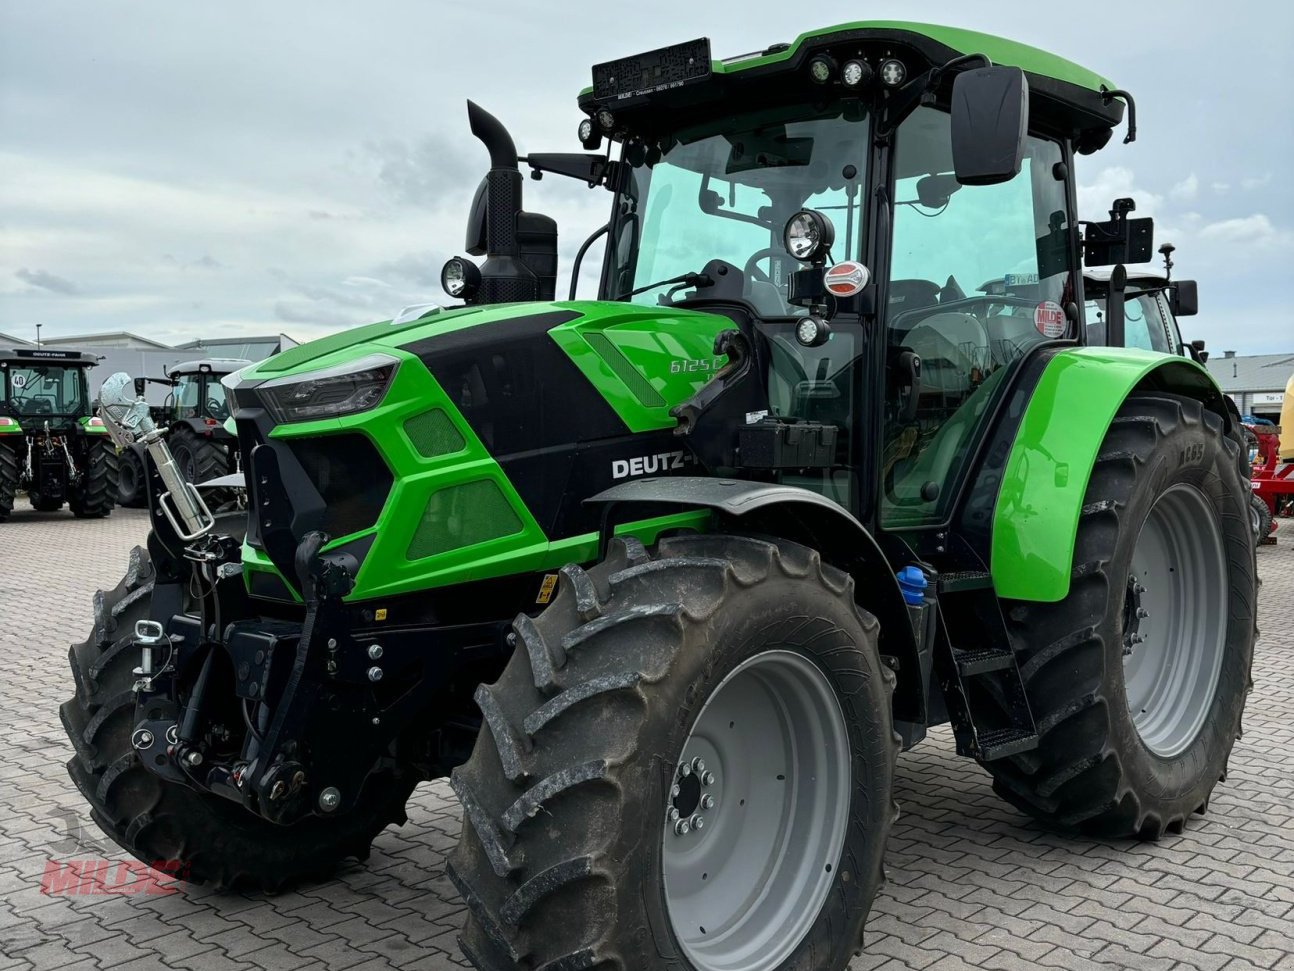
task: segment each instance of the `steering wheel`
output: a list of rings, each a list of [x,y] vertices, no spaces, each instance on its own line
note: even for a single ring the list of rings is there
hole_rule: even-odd
[[[743,271],[745,276],[759,282],[775,285],[768,273],[758,266],[760,260],[772,258],[779,258],[789,261],[793,260],[786,252],[784,248],[778,247],[766,247],[757,251],[746,260]]]
[[[208,398],[206,405],[206,409],[208,416],[214,420],[223,421],[229,417],[229,412],[227,404],[214,398]]]
[[[775,294],[778,303],[777,307],[760,308],[765,312],[780,315],[788,312],[785,286],[778,286],[772,279],[758,264],[761,260],[767,259],[771,261],[780,260],[795,262],[781,247],[766,247],[756,251],[746,260],[743,270],[747,282],[763,285],[772,290],[765,290],[763,294],[758,294],[754,287],[747,287],[751,292],[752,302],[759,306],[760,302],[755,297],[760,296],[770,299]]]

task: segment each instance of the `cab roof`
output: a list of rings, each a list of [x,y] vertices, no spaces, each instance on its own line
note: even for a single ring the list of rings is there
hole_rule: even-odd
[[[0,361],[8,363],[12,362],[30,365],[42,363],[69,366],[79,366],[92,367],[98,364],[100,359],[97,354],[75,350],[39,348],[35,347],[20,347],[16,348],[0,348]]]
[[[183,362],[170,367],[167,372],[168,376],[173,377],[183,374],[202,373],[211,373],[217,375],[224,375],[238,370],[249,365],[251,361],[243,359],[209,358],[204,358]]]
[[[1123,119],[1123,103],[1104,96],[1116,86],[1102,75],[1058,55],[1013,40],[963,28],[904,21],[877,20],[852,22],[806,31],[789,43],[775,44],[761,51],[711,62],[709,78],[699,84],[689,84],[643,96],[619,97],[607,104],[596,101],[593,86],[580,92],[579,107],[591,115],[605,105],[618,113],[656,101],[663,106],[685,104],[700,93],[700,85],[710,84],[720,96],[734,94],[728,86],[774,73],[782,75],[801,68],[814,53],[860,45],[864,54],[878,57],[916,55],[908,77],[965,55],[983,54],[996,64],[1018,67],[1027,74],[1032,92],[1048,102],[1063,126],[1076,133],[1111,128]]]

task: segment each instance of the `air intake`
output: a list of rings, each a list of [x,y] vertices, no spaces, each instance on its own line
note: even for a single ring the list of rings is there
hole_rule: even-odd
[[[409,560],[421,559],[519,533],[525,527],[497,484],[490,480],[480,480],[443,488],[432,495],[412,539],[406,555]]]
[[[434,409],[408,419],[404,424],[404,429],[415,450],[425,458],[433,458],[462,451],[466,445],[465,439],[442,409]]]

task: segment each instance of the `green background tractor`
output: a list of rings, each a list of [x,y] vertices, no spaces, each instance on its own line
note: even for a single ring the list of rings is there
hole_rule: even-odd
[[[65,503],[77,518],[107,517],[115,503],[118,470],[116,451],[101,420],[93,416],[86,373],[99,362],[95,355],[74,351],[19,348],[0,350],[0,523],[8,518],[13,509],[17,490],[26,490],[32,508],[45,513],[61,509]]]
[[[1111,266],[1109,292],[1127,292],[1126,264],[1148,260],[1154,228],[1118,199],[1108,221],[1079,225],[1074,194],[1077,159],[1105,146],[1133,100],[1095,73],[1041,50],[968,30],[876,21],[826,28],[752,55],[716,62],[705,39],[598,65],[580,100],[582,153],[520,155],[501,122],[471,103],[468,122],[491,158],[469,211],[466,253],[447,262],[442,282],[461,307],[415,311],[283,352],[226,380],[250,493],[246,519],[218,521],[149,493],[164,513],[119,587],[98,599],[94,632],[71,652],[77,691],[61,711],[76,752],[69,770],[107,833],[142,860],[186,860],[193,879],[273,888],[364,853],[420,780],[449,775],[466,820],[447,871],[469,907],[462,952],[479,968],[841,969],[859,948],[892,820],[895,755],[949,721],[959,753],[982,763],[1005,800],[1048,824],[1108,836],[1156,839],[1205,809],[1239,731],[1254,643],[1255,563],[1241,431],[1233,408],[1195,359],[1130,347],[1124,299],[1108,299],[1102,347],[1088,340],[1083,267]],[[593,300],[557,297],[557,226],[522,205],[522,163],[538,176],[571,177],[608,196],[607,247]],[[104,398],[113,434],[131,435],[132,403]]]
[[[241,359],[208,358],[180,363],[169,369],[165,379],[135,378],[137,394],[144,394],[144,383],[164,384],[172,389],[161,409],[155,411],[155,420],[169,426],[169,444],[181,471],[187,481],[198,484],[236,472],[238,467],[235,436],[224,427],[230,415],[222,378],[252,362]],[[147,507],[146,471],[143,448],[137,444],[121,450],[118,501],[122,506],[140,508]]]

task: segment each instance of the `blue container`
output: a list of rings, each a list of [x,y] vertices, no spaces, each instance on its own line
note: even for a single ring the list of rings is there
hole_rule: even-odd
[[[910,605],[919,605],[923,603],[928,582],[925,575],[919,567],[913,566],[908,566],[898,572],[896,576],[905,602]]]

